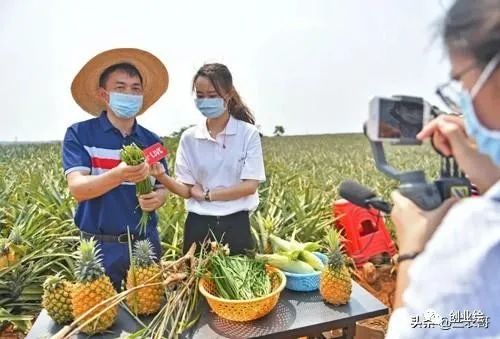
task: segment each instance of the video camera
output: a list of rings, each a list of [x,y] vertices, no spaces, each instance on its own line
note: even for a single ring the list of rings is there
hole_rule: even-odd
[[[386,175],[400,182],[399,190],[401,194],[408,198],[424,210],[431,210],[440,206],[443,201],[453,196],[462,197],[471,196],[471,183],[460,170],[454,158],[444,156],[434,147],[441,158],[440,178],[432,182],[427,182],[424,170],[418,170],[403,172],[390,165],[385,158],[384,142],[389,142],[398,145],[417,145],[422,144],[416,137],[426,123],[438,116],[445,113],[418,97],[398,95],[390,98],[376,97],[370,101],[370,108],[369,119],[365,126],[364,131],[370,142],[373,155],[377,169]]]

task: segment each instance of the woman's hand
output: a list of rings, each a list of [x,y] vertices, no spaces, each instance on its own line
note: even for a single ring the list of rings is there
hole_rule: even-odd
[[[476,184],[481,192],[485,192],[500,179],[500,169],[493,163],[489,157],[478,152],[474,140],[467,136],[463,119],[457,116],[446,115],[442,115],[427,124],[417,136],[421,141],[432,137],[434,146],[442,153],[446,156],[453,156],[458,163],[460,168],[467,174],[472,183]]]
[[[138,198],[139,203],[142,210],[147,212],[151,212],[159,208],[165,203],[166,199],[166,190],[164,189],[159,189],[147,194],[141,195]]]
[[[193,185],[190,190],[191,197],[198,201],[203,201],[205,198],[205,193],[201,185],[197,184]]]
[[[473,140],[468,137],[465,131],[465,125],[463,120],[461,117],[454,115],[441,115],[427,124],[417,136],[417,139],[424,140],[432,137],[433,144],[444,156],[459,156],[466,152],[476,151],[475,144]]]
[[[391,213],[391,217],[396,227],[398,245],[400,253],[419,252],[423,250],[426,244],[432,236],[435,231],[440,224],[450,208],[459,200],[455,198],[451,198],[447,200],[439,207],[431,211],[423,211],[410,200],[402,195],[397,191],[393,191],[392,196],[394,205]]]
[[[150,166],[150,175],[158,179],[160,177],[164,174],[166,173],[166,172],[165,168],[162,163],[158,162]]]

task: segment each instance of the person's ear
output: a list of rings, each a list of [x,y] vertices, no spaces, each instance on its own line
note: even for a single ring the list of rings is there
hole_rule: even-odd
[[[224,109],[227,110],[229,109],[229,106],[232,99],[232,96],[229,94],[228,94],[223,97],[224,103]]]
[[[105,104],[108,105],[109,103],[109,95],[107,91],[104,88],[100,87],[99,86],[97,93],[98,98]]]
[[[228,106],[230,101],[233,99],[233,92],[234,90],[232,89],[224,95],[223,98],[226,106]]]

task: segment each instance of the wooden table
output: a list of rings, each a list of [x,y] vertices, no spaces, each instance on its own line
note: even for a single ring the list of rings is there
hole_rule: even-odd
[[[285,289],[281,295],[280,301],[272,312],[263,318],[252,322],[242,323],[234,322],[223,319],[211,312],[205,301],[201,302],[200,309],[202,313],[201,317],[194,327],[183,334],[183,338],[193,339],[224,338],[292,338],[303,336],[320,336],[322,332],[334,329],[342,329],[345,338],[354,338],[356,322],[389,313],[387,307],[353,281],[353,289],[350,302],[343,306],[332,306],[324,303],[318,291],[305,293],[293,292]],[[122,335],[136,331],[139,327],[135,320],[124,310],[120,308],[118,319],[114,326],[110,329],[110,333],[91,337],[94,338],[117,338]],[[49,338],[61,328],[52,321],[43,310],[27,337],[29,339]],[[88,336],[81,334],[75,338],[88,338]]]

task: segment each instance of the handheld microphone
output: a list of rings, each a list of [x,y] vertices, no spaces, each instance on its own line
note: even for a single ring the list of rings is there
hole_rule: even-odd
[[[392,206],[379,197],[377,197],[375,193],[367,187],[363,186],[358,183],[351,180],[346,181],[342,182],[339,188],[339,193],[341,197],[358,206],[364,208],[373,208],[388,214],[392,211]]]

